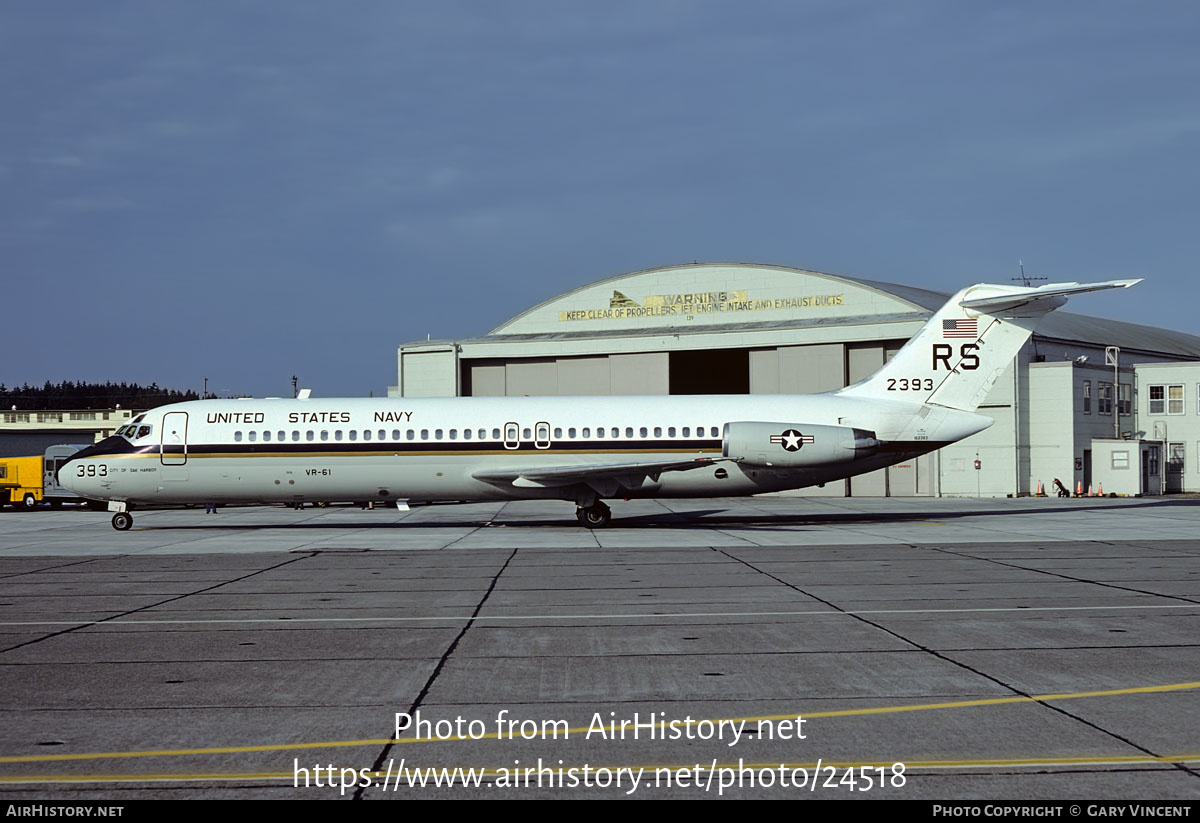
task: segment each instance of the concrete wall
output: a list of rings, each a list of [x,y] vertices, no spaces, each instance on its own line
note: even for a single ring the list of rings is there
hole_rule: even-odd
[[[1135,401],[1138,413],[1137,428],[1144,439],[1165,442],[1163,461],[1168,491],[1200,492],[1200,362],[1171,364],[1139,364],[1134,367],[1137,390]],[[1169,402],[1164,402],[1162,411],[1150,412],[1150,387],[1163,385],[1165,394],[1169,395],[1169,386],[1182,386],[1182,408],[1179,413],[1171,414]],[[1182,473],[1178,464],[1169,464],[1171,444],[1181,444]]]
[[[435,345],[424,347],[402,347],[398,354],[398,386],[389,388],[389,396],[419,397],[456,396],[458,392],[458,354],[455,345]]]

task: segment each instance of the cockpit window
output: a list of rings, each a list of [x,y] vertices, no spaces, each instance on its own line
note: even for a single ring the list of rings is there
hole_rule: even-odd
[[[152,427],[147,425],[144,425],[139,427],[137,434],[138,439],[139,438],[147,436],[151,433]]]
[[[137,417],[131,421],[131,424],[137,424],[143,421],[145,414],[142,414]]]

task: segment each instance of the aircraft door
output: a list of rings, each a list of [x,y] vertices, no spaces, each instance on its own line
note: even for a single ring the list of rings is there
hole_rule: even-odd
[[[161,431],[161,464],[171,466],[181,466],[187,464],[187,428],[188,416],[186,412],[168,412],[163,416]]]
[[[548,422],[537,422],[535,432],[535,447],[538,449],[548,449],[550,446],[550,428]]]
[[[504,433],[504,448],[512,450],[519,449],[520,445],[519,426],[514,422],[509,422],[505,424]]]

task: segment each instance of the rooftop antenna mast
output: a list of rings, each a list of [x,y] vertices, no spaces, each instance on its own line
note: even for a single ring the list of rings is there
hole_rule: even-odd
[[[1032,277],[1027,275],[1024,270],[1023,261],[1019,261],[1020,276],[1011,278],[1012,281],[1021,280],[1024,286],[1028,287],[1032,287],[1032,281],[1044,281],[1049,278],[1043,277]]]

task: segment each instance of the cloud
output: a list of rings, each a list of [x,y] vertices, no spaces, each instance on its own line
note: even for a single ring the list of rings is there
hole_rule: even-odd
[[[70,154],[63,154],[59,155],[36,157],[32,158],[34,163],[40,165],[61,168],[74,168],[81,167],[85,165],[83,158],[78,155]]]
[[[127,198],[117,195],[82,195],[55,199],[50,202],[51,208],[61,212],[92,213],[92,214],[122,212],[129,211],[136,208],[135,204]]]

